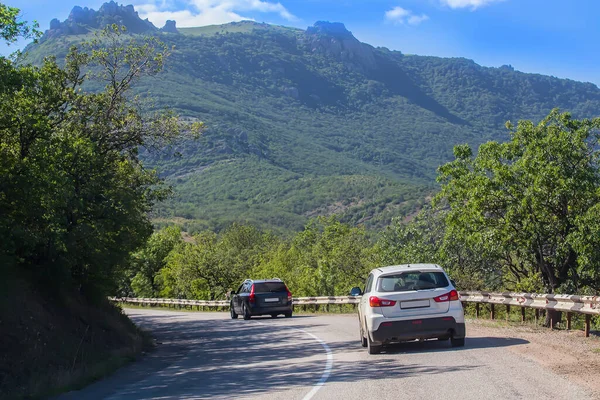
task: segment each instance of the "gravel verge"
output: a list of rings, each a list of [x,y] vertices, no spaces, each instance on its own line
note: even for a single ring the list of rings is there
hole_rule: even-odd
[[[477,319],[468,319],[468,337],[488,337],[519,338],[529,342],[523,345],[508,347],[506,349],[535,361],[545,367],[573,382],[584,386],[592,391],[595,399],[600,399],[600,380],[598,374],[600,370],[600,337],[596,331],[587,339],[582,331],[551,330],[540,326],[528,324],[519,324]]]

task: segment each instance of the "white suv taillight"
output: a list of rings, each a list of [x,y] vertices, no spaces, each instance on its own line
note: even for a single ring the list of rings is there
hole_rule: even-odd
[[[452,290],[452,291],[434,298],[434,301],[439,303],[440,302],[457,301],[459,300],[459,296],[457,291],[456,290]]]
[[[371,296],[369,299],[369,305],[372,307],[388,307],[393,306],[397,303],[394,300],[382,299],[375,296]]]

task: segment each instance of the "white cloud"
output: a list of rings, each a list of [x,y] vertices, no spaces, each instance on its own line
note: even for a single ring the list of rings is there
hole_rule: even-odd
[[[474,9],[491,4],[492,3],[503,1],[504,0],[441,0],[442,4],[444,4],[454,9],[459,8],[469,8]]]
[[[401,7],[397,6],[390,10],[385,13],[385,19],[388,21],[399,24],[404,24],[417,25],[424,21],[428,20],[430,18],[424,14],[420,15],[416,15],[412,13],[412,11],[405,9]]]
[[[275,3],[267,1],[257,0],[184,0],[187,4],[186,9],[175,10],[170,0],[156,0],[150,3],[137,3],[135,7],[141,18],[147,18],[155,25],[159,27],[163,26],[167,20],[175,20],[178,27],[192,27],[226,23],[244,20],[252,20],[252,18],[241,14],[245,12],[274,13],[289,21],[298,19],[292,14],[279,2]]]
[[[428,16],[423,14],[423,15],[418,16],[416,15],[411,15],[408,19],[408,23],[412,25],[417,25],[429,19],[429,17]]]

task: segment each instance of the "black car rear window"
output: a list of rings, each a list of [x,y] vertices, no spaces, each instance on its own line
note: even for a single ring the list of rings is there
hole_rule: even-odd
[[[377,285],[378,291],[383,292],[401,292],[417,290],[423,290],[447,287],[449,283],[444,273],[440,272],[429,272],[412,271],[391,275],[387,275],[379,277]]]
[[[254,285],[254,289],[255,293],[266,292],[287,292],[287,288],[283,282],[264,282],[262,283],[255,283]]]

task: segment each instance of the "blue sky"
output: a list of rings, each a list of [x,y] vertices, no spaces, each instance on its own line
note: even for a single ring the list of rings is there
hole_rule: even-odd
[[[366,0],[360,1],[336,0],[131,0],[124,4],[134,4],[143,18],[149,18],[156,26],[163,26],[165,19],[175,19],[180,27],[225,23],[245,19],[304,28],[319,20],[342,22],[361,41],[411,54],[451,57],[466,57],[484,66],[498,66],[509,64],[521,71],[539,73],[600,84],[600,22],[600,0]],[[37,20],[44,31],[52,18],[66,19],[72,7],[78,5],[98,9],[104,1],[90,0],[2,0],[6,5],[21,8],[25,20]],[[0,47],[0,53],[7,54],[13,48]]]

